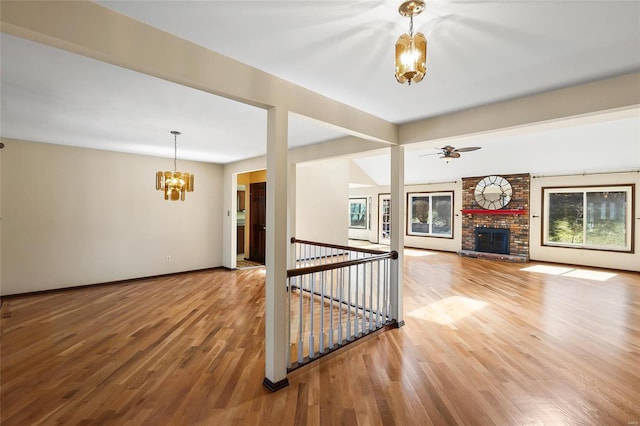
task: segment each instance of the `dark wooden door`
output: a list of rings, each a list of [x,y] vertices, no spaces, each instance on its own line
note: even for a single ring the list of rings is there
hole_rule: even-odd
[[[242,226],[238,225],[237,228],[237,254],[244,254],[245,231],[245,227],[243,224]]]
[[[254,183],[250,185],[250,245],[249,249],[250,255],[250,260],[261,263],[265,263],[266,237],[266,182]]]

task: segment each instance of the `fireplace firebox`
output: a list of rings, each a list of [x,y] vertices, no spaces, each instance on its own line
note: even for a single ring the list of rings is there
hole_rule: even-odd
[[[506,228],[499,228],[479,227],[474,230],[475,238],[475,251],[502,254],[509,254],[509,243],[510,231]]]

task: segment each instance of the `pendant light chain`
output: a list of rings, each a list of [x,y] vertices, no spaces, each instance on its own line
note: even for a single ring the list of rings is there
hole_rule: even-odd
[[[174,172],[178,171],[177,170],[177,133],[174,133]]]
[[[413,12],[410,16],[410,19],[409,34],[412,38],[413,36]]]

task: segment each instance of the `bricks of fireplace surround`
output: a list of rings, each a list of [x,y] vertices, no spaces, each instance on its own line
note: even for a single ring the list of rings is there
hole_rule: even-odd
[[[529,258],[529,212],[530,190],[530,174],[518,174],[500,175],[510,182],[512,189],[512,199],[505,208],[509,210],[521,209],[526,212],[520,215],[472,214],[462,214],[462,250],[475,250],[475,244],[474,230],[478,227],[505,228],[510,229],[509,255]],[[478,177],[467,177],[462,179],[462,209],[482,209],[475,201],[474,193],[477,184],[484,176]]]

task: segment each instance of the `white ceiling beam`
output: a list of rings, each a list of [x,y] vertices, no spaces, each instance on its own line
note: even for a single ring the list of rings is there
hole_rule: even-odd
[[[1,31],[88,57],[150,75],[179,84],[262,108],[277,106],[292,112],[334,125],[357,137],[393,144],[397,144],[398,128],[392,123],[289,82],[113,11],[95,3],[84,0],[69,1],[0,1]]]
[[[640,71],[615,77],[497,103],[404,124],[399,129],[399,141],[400,145],[431,141],[461,136],[478,135],[499,132],[525,131],[536,125],[548,125],[562,121],[599,115],[614,112],[636,110],[635,115],[640,105]]]

